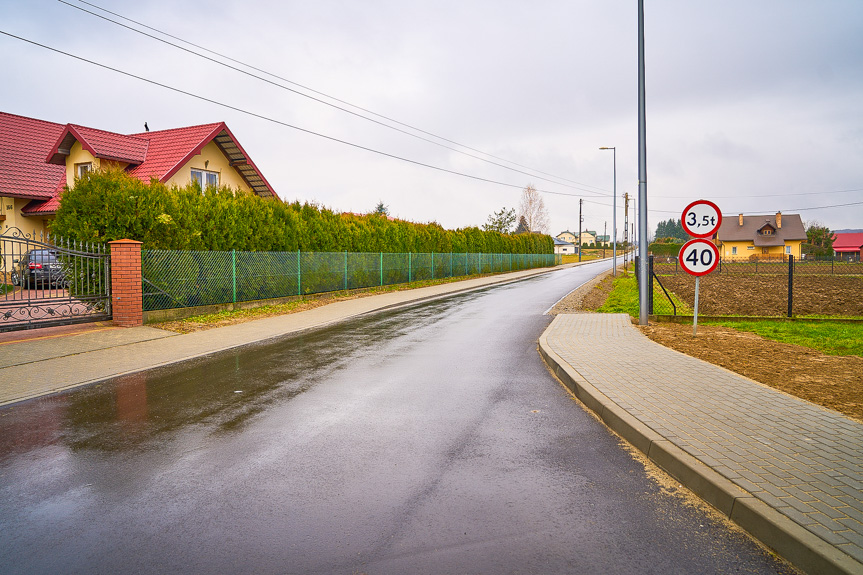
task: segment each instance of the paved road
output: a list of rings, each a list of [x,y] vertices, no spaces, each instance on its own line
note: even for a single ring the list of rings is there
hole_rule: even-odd
[[[551,321],[543,312],[592,273],[588,266],[371,316],[286,338],[15,405],[0,410],[0,571],[7,573],[63,572],[448,573],[787,573],[792,571],[714,514],[705,512],[654,480],[605,427],[587,414],[549,374],[537,353],[537,339]]]

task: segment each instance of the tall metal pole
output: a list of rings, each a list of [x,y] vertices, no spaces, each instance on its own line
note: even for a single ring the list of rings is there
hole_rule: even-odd
[[[582,213],[582,207],[583,199],[579,199],[579,230],[578,247],[578,251],[579,255],[578,260],[580,263],[582,260],[582,243],[581,239],[582,229],[582,220],[583,222]]]
[[[646,116],[645,101],[644,29],[644,19],[643,0],[638,0],[638,144],[639,148],[638,157],[639,196],[638,207],[638,243],[639,267],[637,271],[639,279],[639,325],[647,325],[649,307],[648,290],[650,285],[648,274],[647,216],[648,212],[647,205]]]
[[[600,150],[607,150],[609,149],[613,151],[613,179],[614,183],[613,202],[613,222],[612,226],[613,234],[613,276],[616,276],[617,263],[616,254],[616,241],[617,237],[616,216],[616,147],[601,147]]]

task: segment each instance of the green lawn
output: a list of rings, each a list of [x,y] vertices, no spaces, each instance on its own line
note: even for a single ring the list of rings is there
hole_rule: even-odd
[[[14,286],[6,284],[0,284],[0,295],[3,295],[7,293],[11,293],[14,289]]]
[[[836,321],[770,320],[748,321],[744,319],[698,322],[707,325],[720,325],[743,331],[751,332],[771,340],[808,347],[829,355],[844,356],[848,355],[863,356],[863,323],[849,323]],[[613,289],[605,303],[598,311],[604,313],[626,313],[634,317],[639,317],[639,306],[637,286],[634,275],[618,276],[613,283]],[[691,313],[678,307],[678,313]]]
[[[818,350],[824,354],[842,356],[853,355],[863,357],[863,323],[851,323],[823,321],[816,322],[803,320],[795,321],[765,321],[723,320],[719,321],[704,322],[705,324],[726,326],[737,330],[750,332],[775,341],[799,345]]]

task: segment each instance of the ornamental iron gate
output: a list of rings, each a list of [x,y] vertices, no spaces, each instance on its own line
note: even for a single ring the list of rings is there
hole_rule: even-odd
[[[27,235],[17,228],[7,228],[0,236],[0,332],[111,319],[110,278],[110,254],[102,245],[68,241],[48,236]]]

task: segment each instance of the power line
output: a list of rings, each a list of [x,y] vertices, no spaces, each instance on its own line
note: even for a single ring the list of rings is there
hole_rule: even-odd
[[[73,8],[198,57],[314,101],[403,134],[475,159],[534,178],[595,195],[603,195],[609,191],[599,187],[581,183],[534,169],[471,147],[363,108],[256,67],[132,19],[83,0],[77,1],[122,19],[230,61],[280,80],[386,120],[469,150],[530,170],[530,173],[486,159],[418,135],[323,100],[218,60],[91,11],[63,0],[57,1]],[[555,180],[540,176],[536,173],[552,176]],[[566,184],[556,180],[563,180],[577,185]],[[586,188],[594,188],[602,191],[598,192]]]
[[[830,194],[847,193],[859,192],[863,191],[863,188],[859,188],[855,189],[812,192],[790,193],[768,194],[754,194],[745,196],[748,198],[761,198],[778,197],[795,196],[818,195]],[[691,199],[691,196],[651,196],[652,198],[661,199]]]
[[[1,34],[83,62],[166,89],[181,94],[279,125],[342,144],[401,161],[447,173],[507,187],[522,189],[525,186],[502,182],[468,174],[399,156],[330,136],[291,124],[260,114],[165,84],[67,52],[0,30]],[[537,192],[559,195],[579,197],[577,194],[536,189]]]

